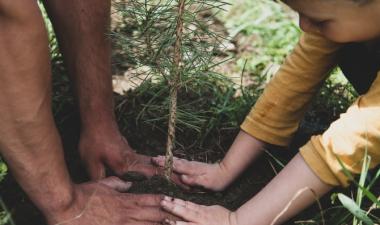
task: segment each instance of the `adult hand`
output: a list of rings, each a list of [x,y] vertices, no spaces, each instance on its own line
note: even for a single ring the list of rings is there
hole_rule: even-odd
[[[51,210],[46,215],[49,225],[112,225],[157,225],[167,218],[174,218],[160,208],[160,202],[164,196],[154,195],[140,195],[121,193],[117,191],[126,191],[132,185],[128,182],[125,182],[115,177],[111,177],[106,179],[95,182],[80,184],[75,187],[75,197],[72,203],[62,210]]]
[[[82,134],[81,136],[79,146],[80,155],[86,166],[91,179],[95,180],[100,179],[105,177],[105,166],[107,166],[114,171],[116,175],[121,176],[128,172],[132,171],[140,173],[145,176],[149,177],[159,173],[158,168],[151,163],[151,157],[137,154],[129,145],[125,138],[121,134],[117,133],[115,134],[104,135]]]
[[[237,225],[237,218],[235,213],[228,210],[220,206],[215,205],[213,206],[204,206],[200,205],[190,202],[179,199],[173,199],[169,197],[165,197],[161,202],[162,207],[167,211],[185,220],[186,221],[176,221],[168,219],[165,220],[165,223],[171,225]]]
[[[105,166],[108,166],[117,176],[121,177],[129,172],[136,172],[146,177],[150,177],[156,175],[163,175],[163,167],[158,167],[152,163],[152,157],[138,154],[130,147],[126,139],[119,133],[115,135],[90,135],[82,134],[80,140],[79,149],[81,157],[85,164],[92,180],[97,180],[105,177]],[[185,189],[189,189],[180,179],[177,174],[173,174],[171,179],[175,183]]]
[[[186,185],[191,186],[196,186],[200,187],[214,191],[219,191],[223,190],[227,187],[229,183],[227,177],[228,171],[226,171],[221,163],[210,164],[194,161],[188,161],[184,159],[174,158],[173,163],[173,171],[180,175],[180,182]],[[164,166],[165,162],[165,157],[160,156],[152,158],[152,161],[159,166]]]

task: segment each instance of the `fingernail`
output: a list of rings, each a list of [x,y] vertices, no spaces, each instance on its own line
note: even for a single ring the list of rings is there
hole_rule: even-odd
[[[166,200],[162,200],[161,203],[162,206],[164,207],[168,207],[170,204],[170,202]]]
[[[164,200],[168,201],[172,201],[173,198],[168,196],[166,196],[165,195]]]
[[[165,225],[169,225],[172,224],[171,220],[167,219],[165,219],[164,222]]]

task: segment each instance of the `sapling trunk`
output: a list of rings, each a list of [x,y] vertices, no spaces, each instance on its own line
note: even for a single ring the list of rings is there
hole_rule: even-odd
[[[173,150],[175,146],[175,133],[176,123],[177,103],[177,99],[178,91],[180,83],[180,79],[182,71],[182,46],[183,24],[183,18],[185,6],[185,0],[179,0],[178,7],[178,14],[176,28],[176,39],[174,49],[174,68],[170,77],[169,83],[170,87],[170,106],[169,113],[168,132],[168,136],[166,149],[165,172],[165,176],[169,181],[172,174],[173,166]]]

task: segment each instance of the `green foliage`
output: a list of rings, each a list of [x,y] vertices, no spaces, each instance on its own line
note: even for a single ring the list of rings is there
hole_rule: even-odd
[[[74,100],[70,87],[69,78],[65,69],[63,57],[59,49],[58,42],[54,31],[53,26],[43,5],[41,1],[37,1],[44,20],[45,26],[47,30],[49,41],[50,53],[52,69],[53,79],[53,94],[52,98],[53,110],[54,115],[61,113],[69,113],[62,111],[67,111],[67,106],[73,104]],[[56,121],[59,125],[63,122],[65,118],[64,118],[59,121]]]
[[[339,118],[340,114],[344,113],[357,97],[358,95],[351,85],[345,81],[340,78],[339,82],[336,80],[342,75],[336,72],[336,74],[327,79],[318,94],[313,101],[311,107],[307,112],[301,126],[306,132],[311,134],[320,133],[327,129],[331,123],[335,120]]]
[[[135,0],[116,4],[114,5],[123,18],[124,23],[124,28],[117,31],[111,34],[115,41],[117,47],[127,54],[127,61],[135,68],[144,67],[149,69],[135,76],[163,76],[167,81],[173,73],[174,67],[174,55],[175,31],[177,19],[175,8],[176,1],[171,0],[158,2],[150,0]],[[209,9],[220,7],[226,3],[212,0],[199,1],[191,0],[186,2],[187,6],[184,17],[184,34],[182,38],[182,50],[183,64],[182,75],[184,80],[198,74],[203,74],[211,69],[214,64],[213,59],[220,46],[220,41],[221,37],[216,33],[210,31],[205,21],[198,18],[199,12]],[[187,85],[188,82],[181,81],[183,85]]]
[[[50,50],[52,59],[57,58],[55,57],[60,57],[60,54],[58,46],[58,42],[55,35],[54,31],[53,26],[41,1],[38,1],[38,5],[42,14],[45,24],[45,26],[47,30],[49,41]]]
[[[177,112],[177,131],[186,128],[201,133],[202,128],[208,130],[213,127],[204,128],[204,124],[208,119],[203,111],[194,111],[196,105],[204,102],[201,95],[193,95],[202,88],[206,90],[202,94],[205,94],[208,87],[219,84],[210,83],[215,81],[219,83],[229,79],[212,71],[219,63],[214,59],[220,48],[223,38],[220,34],[210,30],[208,24],[209,18],[201,17],[200,13],[223,7],[226,3],[213,0],[205,0],[201,1],[193,0],[186,1],[183,17],[183,32],[178,43],[178,29],[177,1],[134,0],[115,4],[116,9],[123,19],[125,28],[112,33],[116,45],[126,53],[129,64],[139,71],[133,75],[142,79],[152,81],[158,84],[161,89],[156,92],[137,116],[137,120],[142,118],[145,122],[166,124],[169,115],[160,113],[164,109]],[[178,95],[186,95],[190,98],[183,102],[178,101],[178,109],[171,108],[176,101],[175,93],[178,88]],[[146,112],[156,111],[154,118],[146,118]],[[203,136],[198,136],[201,142],[208,132]],[[178,79],[178,84],[172,82]],[[178,74],[180,78],[174,78]],[[203,79],[207,76],[211,79]],[[146,88],[144,92],[150,92]],[[225,97],[230,98],[230,94]]]
[[[0,225],[15,225],[14,221],[12,219],[11,215],[8,210],[1,198],[0,199]]]
[[[380,223],[380,217],[376,216],[372,213],[373,210],[380,207],[380,202],[377,198],[374,193],[371,192],[371,189],[377,181],[380,176],[380,168],[377,172],[374,177],[369,177],[369,170],[371,162],[371,157],[367,153],[366,149],[362,162],[362,169],[358,183],[350,172],[338,158],[338,160],[341,165],[343,169],[344,174],[357,186],[356,196],[356,200],[347,196],[342,193],[334,194],[332,196],[333,202],[337,197],[341,203],[351,214],[353,218],[351,223],[354,225],[362,225],[363,223],[367,225],[371,225]],[[371,204],[363,210],[363,203],[368,200]],[[365,184],[368,183],[368,185]]]
[[[225,23],[225,25],[231,38],[236,39],[242,36],[251,37],[248,39],[251,51],[242,53],[237,64],[240,71],[247,60],[246,70],[252,74],[264,75],[270,66],[276,65],[280,65],[283,61],[286,55],[290,53],[297,42],[301,32],[295,20],[294,14],[291,14],[288,8],[283,5],[271,0],[259,0],[255,1],[245,0],[230,0],[231,6],[222,14],[218,17]]]
[[[6,165],[2,160],[0,157],[0,182],[2,182],[7,173],[8,169]]]
[[[235,86],[231,80],[214,73],[207,73],[193,77],[194,81],[183,87],[179,90],[178,103],[177,134],[176,144],[181,148],[177,150],[177,154],[187,157],[194,157],[201,152],[214,158],[221,158],[230,142],[238,130],[240,124],[259,95],[259,92],[247,92],[241,95],[241,90]],[[167,98],[169,90],[164,80],[158,81],[148,80],[134,90],[126,93],[126,100],[122,96],[118,103],[118,116],[120,124],[126,124],[124,134],[133,131],[133,133],[126,136],[133,136],[129,140],[139,149],[139,143],[149,144],[149,139],[157,139],[163,141],[160,143],[152,143],[152,148],[158,149],[163,149],[167,126],[168,116],[167,108],[169,103]],[[145,136],[145,134],[155,134],[154,138]]]
[[[0,198],[0,225],[4,225],[9,223],[8,222],[10,221],[10,215],[7,210],[4,204],[1,199],[1,195]],[[0,157],[0,182],[2,182],[6,175],[8,171],[8,169],[6,165]]]
[[[365,211],[361,209],[360,208],[355,201],[352,200],[352,199],[341,193],[340,192],[337,196],[339,200],[345,208],[349,210],[355,217],[355,219],[358,219],[363,222],[367,225],[374,225],[374,222],[367,216]],[[353,224],[357,224],[359,223],[355,223]]]

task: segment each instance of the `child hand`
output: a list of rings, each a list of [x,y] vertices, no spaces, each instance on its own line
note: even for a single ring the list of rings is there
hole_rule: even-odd
[[[174,157],[173,162],[173,171],[180,175],[180,180],[186,185],[192,186],[196,186],[200,187],[214,191],[220,191],[226,188],[229,183],[227,178],[228,176],[227,171],[224,171],[222,166],[218,163],[213,164],[201,163],[203,162],[189,161],[185,160]],[[159,166],[163,167],[165,163],[165,156],[160,156],[152,158],[152,162]]]
[[[220,206],[215,205],[213,206],[209,206],[197,205],[197,204],[179,199],[173,199],[170,197],[166,197],[161,201],[161,205],[165,210],[174,215],[184,219],[186,221],[174,221],[166,219],[164,224],[175,225],[237,225],[237,221],[236,214]]]

